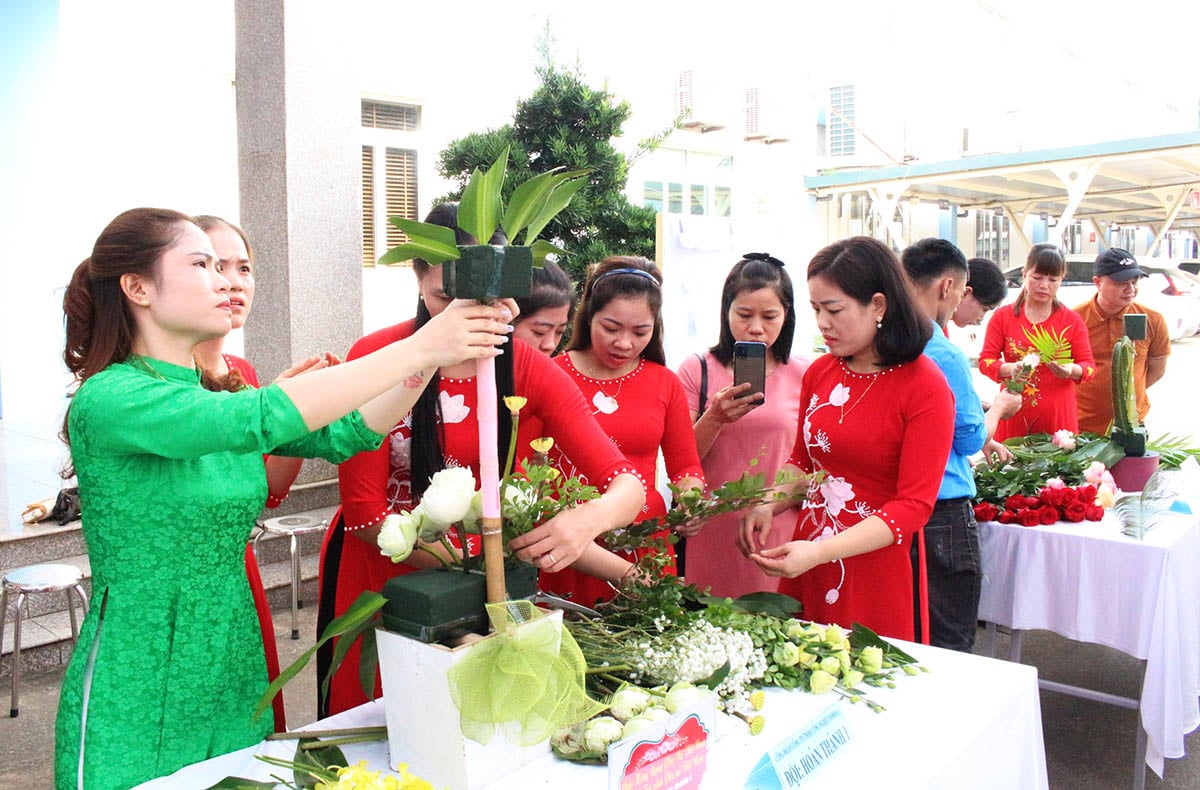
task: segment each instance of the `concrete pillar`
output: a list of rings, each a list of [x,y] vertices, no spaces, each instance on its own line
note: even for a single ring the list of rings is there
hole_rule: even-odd
[[[271,380],[295,360],[327,350],[343,356],[362,331],[360,100],[350,65],[352,17],[340,4],[254,0],[236,0],[236,65],[240,219],[255,248],[257,289],[253,313],[245,329],[246,356],[254,361],[264,382]],[[291,510],[336,503],[336,487],[325,489],[315,500],[302,488],[289,499]],[[307,462],[300,484],[335,478],[335,471],[325,462]]]

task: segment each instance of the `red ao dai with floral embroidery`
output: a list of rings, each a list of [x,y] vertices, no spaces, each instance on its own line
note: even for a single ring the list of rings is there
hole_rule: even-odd
[[[926,357],[872,374],[853,373],[840,358],[828,354],[813,362],[805,375],[801,396],[800,430],[789,462],[808,472],[825,471],[825,482],[810,491],[797,519],[795,539],[819,540],[845,530],[875,514],[892,529],[894,541],[881,549],[819,566],[781,584],[780,591],[800,599],[805,619],[848,626],[858,621],[885,636],[911,640],[914,636],[913,582],[909,552],[914,533],[926,523],[936,499],[953,438],[954,402],[942,372]]]

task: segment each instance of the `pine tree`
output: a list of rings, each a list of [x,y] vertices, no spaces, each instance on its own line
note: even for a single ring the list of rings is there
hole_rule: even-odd
[[[624,194],[629,160],[611,144],[632,112],[627,102],[619,100],[606,90],[587,86],[578,68],[568,69],[554,62],[546,37],[541,44],[545,63],[536,70],[541,83],[532,96],[519,102],[512,123],[486,132],[473,133],[452,142],[440,156],[438,170],[443,177],[457,181],[460,187],[444,199],[457,200],[474,168],[489,166],[506,147],[511,149],[505,199],[511,184],[523,183],[529,176],[558,167],[569,169],[591,168],[589,182],[548,226],[542,237],[552,239],[571,254],[559,262],[576,282],[582,282],[587,265],[611,255],[628,254],[653,258],[655,245],[655,211],[629,203]],[[666,136],[666,132],[639,145],[638,155],[651,149]]]

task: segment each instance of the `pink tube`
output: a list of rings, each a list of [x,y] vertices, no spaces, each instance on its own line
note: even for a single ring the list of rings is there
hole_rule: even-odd
[[[477,361],[477,407],[478,413],[482,514],[483,518],[501,518],[500,502],[499,480],[497,397],[495,375],[494,358],[485,358]]]

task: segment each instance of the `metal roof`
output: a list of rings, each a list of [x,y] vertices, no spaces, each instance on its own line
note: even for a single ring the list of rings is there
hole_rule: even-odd
[[[944,162],[914,162],[895,166],[830,170],[805,179],[806,189],[820,197],[852,191],[878,191],[898,199],[938,202],[944,200],[963,208],[1001,208],[1016,217],[1045,212],[1053,219],[1089,219],[1106,228],[1110,223],[1150,226],[1160,238],[1167,229],[1200,231],[1200,132],[1189,132],[1069,147],[965,157]],[[1073,196],[1068,184],[1076,184],[1082,194]],[[1079,197],[1072,208],[1072,197]]]

